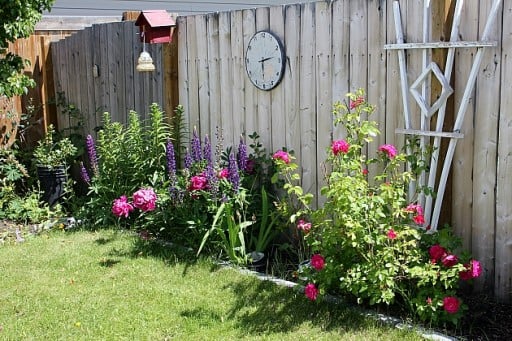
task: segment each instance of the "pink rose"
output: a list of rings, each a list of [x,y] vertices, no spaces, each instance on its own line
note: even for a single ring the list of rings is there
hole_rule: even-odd
[[[300,219],[297,224],[297,229],[304,231],[306,233],[308,233],[310,231],[311,227],[311,223],[305,221],[301,219]]]
[[[458,258],[455,255],[451,254],[446,254],[442,256],[441,260],[442,264],[446,267],[451,267],[457,263],[458,262]]]
[[[441,246],[437,244],[432,246],[431,246],[429,250],[429,253],[431,261],[435,263],[441,259],[446,253],[446,250]]]
[[[310,283],[306,285],[304,290],[306,297],[312,301],[315,301],[317,298],[319,291],[313,283]]]
[[[128,202],[127,201],[127,197],[124,195],[119,198],[114,200],[112,208],[112,212],[116,217],[120,217],[123,216],[126,218],[128,217],[130,212],[134,210],[134,207]]]
[[[408,205],[405,210],[408,213],[416,213],[419,215],[423,215],[424,213],[423,209],[421,206],[421,205],[411,203],[411,204]]]
[[[222,168],[224,169],[221,169],[218,173],[217,177],[220,179],[224,179],[228,177],[229,173],[228,169],[226,168]]]
[[[367,170],[369,169],[364,168],[366,169],[362,169],[362,174],[365,176],[367,176],[369,171]]]
[[[190,183],[188,189],[189,191],[193,191],[202,190],[206,189],[207,185],[208,182],[206,177],[202,175],[197,175],[190,178]]]
[[[325,266],[325,261],[324,257],[319,254],[314,254],[311,258],[311,266],[318,271],[322,270]]]
[[[426,302],[428,305],[432,305],[432,300],[429,296],[426,300]]]
[[[458,299],[457,298],[452,296],[448,296],[443,299],[443,307],[446,312],[450,314],[454,314],[458,312],[459,307],[460,303]]]
[[[287,152],[280,150],[273,154],[273,159],[276,160],[280,160],[287,164],[290,162],[290,156]]]
[[[339,155],[337,154],[342,153],[344,154],[348,153],[350,145],[349,144],[349,143],[344,140],[334,140],[331,145],[331,149],[334,155]]]
[[[144,212],[153,211],[156,207],[155,203],[157,198],[155,193],[152,188],[143,188],[133,193],[133,205],[137,208],[141,209]]]
[[[397,233],[392,229],[390,229],[387,233],[387,237],[392,240],[396,238],[397,237]]]
[[[392,159],[397,156],[397,151],[395,147],[393,145],[389,144],[386,144],[382,145],[377,149],[381,152],[385,153],[391,159]]]
[[[482,272],[481,263],[476,260],[471,260],[468,264],[464,264],[464,266],[466,270],[459,272],[459,277],[463,280],[470,280],[474,278],[476,278],[480,276]]]

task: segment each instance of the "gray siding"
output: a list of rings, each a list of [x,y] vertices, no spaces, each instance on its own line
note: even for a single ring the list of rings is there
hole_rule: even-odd
[[[148,0],[144,1],[128,0],[56,0],[50,13],[45,13],[45,15],[56,16],[121,16],[122,12],[134,10],[147,10],[162,9],[183,15],[195,14],[249,8],[287,4],[301,2],[311,2],[314,0],[213,0],[195,0],[191,1],[183,0]]]

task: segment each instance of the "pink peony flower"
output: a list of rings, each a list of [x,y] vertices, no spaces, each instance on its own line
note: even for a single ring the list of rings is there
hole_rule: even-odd
[[[325,266],[325,261],[324,257],[319,254],[314,254],[311,258],[311,266],[318,271],[322,270]]]
[[[310,283],[306,285],[304,290],[306,297],[312,301],[315,301],[317,298],[319,291],[313,283]]]
[[[127,197],[124,195],[119,198],[114,200],[114,202],[112,208],[112,212],[116,217],[120,217],[123,216],[126,218],[128,217],[130,212],[134,210],[134,207],[127,201]]]
[[[344,154],[348,153],[350,145],[349,144],[349,143],[344,140],[334,140],[331,145],[331,149],[334,155],[339,155],[337,154],[342,153]]]
[[[152,188],[143,188],[133,193],[133,205],[138,208],[144,212],[153,211],[155,208],[155,203],[157,198],[155,193]]]
[[[290,162],[290,156],[287,152],[280,150],[273,154],[273,159],[276,160],[280,160],[287,164]]]
[[[350,105],[349,105],[351,110],[356,108],[362,104],[363,102],[364,104],[364,98],[360,96],[361,97],[357,97],[354,101],[350,100]]]
[[[192,191],[203,190],[207,188],[207,186],[208,182],[206,177],[202,175],[197,175],[190,178],[190,183],[187,190]]]
[[[442,264],[446,267],[451,267],[454,265],[458,262],[458,257],[452,254],[444,254],[441,259]]]
[[[448,296],[443,299],[443,307],[446,312],[450,314],[454,314],[458,312],[460,303],[458,299],[457,298],[452,296]]]
[[[389,144],[385,144],[383,145],[382,145],[377,149],[381,152],[385,153],[391,159],[393,159],[397,154],[397,150],[394,145]]]
[[[479,261],[475,260],[472,259],[469,263],[465,264],[464,265],[464,266],[466,270],[459,272],[459,277],[463,280],[471,280],[471,279],[479,277],[481,275],[482,271],[481,265]]]
[[[228,169],[226,168],[222,168],[224,169],[221,169],[218,173],[217,177],[220,179],[226,179],[228,177],[229,173]]]
[[[306,233],[308,233],[310,231],[312,224],[309,222],[303,221],[305,220],[300,219],[297,224],[297,229],[304,231]]]
[[[392,229],[390,229],[387,233],[387,237],[392,240],[396,238],[397,237],[397,233]]]
[[[437,244],[430,247],[429,252],[430,258],[433,263],[435,263],[438,261],[446,254],[446,250],[441,246]]]

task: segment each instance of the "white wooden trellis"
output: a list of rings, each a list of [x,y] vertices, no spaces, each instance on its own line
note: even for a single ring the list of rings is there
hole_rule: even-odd
[[[431,19],[431,13],[430,0],[424,0],[423,19],[423,43],[405,43],[403,33],[399,2],[394,0],[393,6],[396,34],[396,44],[386,44],[383,48],[397,50],[399,65],[405,124],[405,129],[396,129],[396,133],[417,136],[420,140],[420,147],[423,152],[426,147],[426,140],[433,137],[432,152],[430,162],[429,173],[423,171],[409,189],[409,196],[414,197],[417,186],[435,189],[440,144],[442,138],[449,138],[450,140],[436,192],[435,203],[432,195],[424,196],[421,191],[418,196],[418,201],[425,209],[425,226],[430,226],[432,232],[437,230],[440,212],[448,176],[458,139],[464,137],[460,132],[483,56],[484,47],[496,47],[497,43],[488,41],[495,20],[502,1],[494,0],[480,41],[459,41],[459,27],[464,0],[460,0],[456,2],[451,33],[450,42],[429,42]],[[451,133],[442,131],[445,115],[447,100],[453,92],[450,83],[456,48],[466,48],[471,47],[477,49],[459,108],[457,110],[454,124]],[[407,68],[405,54],[405,49],[422,49],[422,72],[409,88],[407,77]],[[444,74],[435,62],[428,61],[429,51],[434,48],[447,48],[448,52],[444,72]],[[420,129],[413,129],[411,121],[411,113],[409,103],[410,93],[421,109]],[[427,91],[432,74],[437,78],[442,88],[440,96],[434,103],[430,104],[430,95]],[[430,129],[430,120],[437,112],[437,123],[434,131]]]

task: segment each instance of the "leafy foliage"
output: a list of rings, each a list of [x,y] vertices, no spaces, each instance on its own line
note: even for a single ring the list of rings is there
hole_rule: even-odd
[[[34,86],[35,82],[26,75],[21,73],[27,62],[17,55],[11,53],[7,53],[8,43],[16,41],[19,38],[27,37],[32,33],[37,22],[39,21],[44,10],[50,10],[54,0],[31,0],[19,1],[3,0],[0,9],[0,55],[3,55],[0,59],[0,94],[9,97],[26,93],[28,87]]]
[[[65,137],[55,142],[55,131],[53,125],[49,125],[48,130],[43,139],[38,142],[38,144],[33,153],[36,165],[49,168],[51,169],[60,166],[66,165],[68,160],[76,154],[77,150],[69,138]]]

